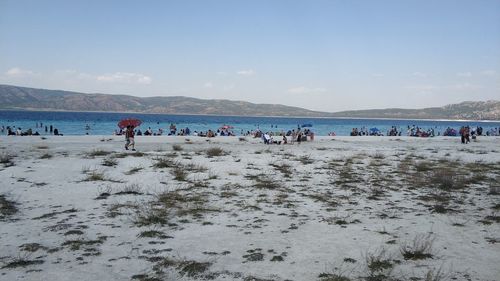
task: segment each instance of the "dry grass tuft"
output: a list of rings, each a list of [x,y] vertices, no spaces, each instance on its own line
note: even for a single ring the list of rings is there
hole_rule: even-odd
[[[86,155],[88,158],[92,158],[100,156],[106,156],[112,153],[113,152],[107,151],[105,151],[100,149],[96,149],[87,153]]]
[[[187,181],[187,177],[189,174],[183,166],[176,166],[172,171],[172,173],[174,177],[175,180],[180,181]]]
[[[14,164],[13,160],[15,156],[11,154],[3,153],[1,154],[0,155],[0,164],[3,164],[5,168],[6,167],[14,166]]]
[[[214,157],[222,156],[227,155],[227,151],[226,153],[222,148],[218,147],[214,147],[206,150],[206,154],[209,158]]]
[[[5,195],[0,195],[0,219],[4,219],[8,217],[13,215],[18,212],[18,208],[16,207],[16,203],[7,199]]]
[[[182,151],[183,149],[183,147],[182,146],[178,144],[174,144],[173,146],[172,144],[172,149],[175,151]]]
[[[158,157],[153,160],[157,161],[153,164],[153,167],[158,168],[172,168],[176,166],[176,163],[169,157]]]
[[[41,155],[40,158],[41,159],[50,159],[54,156],[53,155],[49,153],[45,153]]]
[[[114,158],[105,158],[104,160],[103,158],[102,165],[105,166],[112,167],[117,165],[118,163],[118,161]]]
[[[168,211],[164,208],[160,208],[153,206],[145,206],[145,207],[138,209],[137,212],[132,215],[132,220],[135,225],[140,227],[144,226],[159,225],[164,225],[168,223]]]
[[[403,256],[406,260],[420,260],[434,257],[433,256],[432,251],[433,241],[434,243],[434,237],[430,234],[425,235],[417,235],[411,242],[407,242],[401,245],[400,251]]]

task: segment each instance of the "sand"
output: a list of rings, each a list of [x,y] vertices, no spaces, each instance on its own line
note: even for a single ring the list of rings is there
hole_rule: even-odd
[[[123,137],[96,136],[40,137],[2,137],[0,143],[0,280],[421,280],[500,280],[500,190],[498,183],[500,172],[500,137],[485,137],[464,146],[458,138],[358,137],[321,137],[312,142],[290,145],[263,145],[259,139],[231,137],[206,138],[192,137],[137,137],[137,152],[125,151]]]

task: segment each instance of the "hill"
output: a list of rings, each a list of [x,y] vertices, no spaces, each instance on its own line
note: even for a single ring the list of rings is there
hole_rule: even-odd
[[[380,109],[366,110],[344,111],[331,114],[336,117],[343,117],[347,116],[355,118],[386,118],[409,119],[438,119],[461,120],[500,120],[500,101],[491,100],[489,101],[468,101],[456,104],[452,104],[441,107],[436,107],[420,109],[402,109],[398,108]]]
[[[138,97],[126,95],[88,94],[67,91],[39,89],[6,85],[0,85],[0,109],[52,110],[81,111],[103,111],[178,114],[228,115],[269,116],[302,116],[313,117],[328,116],[329,113],[308,110],[306,109],[275,104],[256,104],[243,101],[221,100],[217,99],[209,100],[178,96],[156,97]]]
[[[500,120],[500,101],[489,101],[465,102],[438,107],[419,109],[402,109],[398,108],[363,110],[345,111],[333,113],[308,110],[303,108],[274,104],[255,104],[250,102],[215,99],[210,100],[179,96],[155,97],[138,97],[127,95],[90,94],[68,91],[40,89],[6,85],[0,85],[0,109],[9,110],[44,110],[67,111],[93,111],[177,114],[228,115],[259,116],[289,116],[312,117],[341,117],[364,118],[444,119],[498,120]]]

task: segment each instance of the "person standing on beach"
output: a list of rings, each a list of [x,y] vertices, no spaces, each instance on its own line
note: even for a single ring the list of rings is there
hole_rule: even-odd
[[[128,150],[130,146],[131,147],[132,147],[131,151],[135,151],[134,128],[133,126],[127,126],[127,129],[125,133],[126,142],[125,149]]]
[[[125,148],[127,151],[130,144],[130,142],[129,133],[128,133],[130,129],[130,126],[127,126],[125,132],[125,142],[126,140],[125,146]]]
[[[467,139],[468,137],[468,133],[466,129],[466,127],[462,126],[459,131],[459,133],[461,137],[461,143],[464,144],[468,143]]]

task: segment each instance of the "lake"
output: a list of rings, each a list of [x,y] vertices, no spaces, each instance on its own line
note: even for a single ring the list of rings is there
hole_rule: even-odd
[[[205,131],[209,129],[216,130],[223,125],[230,125],[234,127],[234,131],[238,136],[247,131],[259,129],[263,131],[287,131],[306,124],[312,125],[311,129],[318,135],[323,136],[335,131],[336,135],[348,135],[353,128],[379,128],[385,135],[391,126],[395,126],[405,134],[407,126],[415,125],[424,129],[434,129],[437,134],[442,134],[447,127],[458,129],[462,126],[468,125],[474,127],[479,126],[483,127],[485,132],[491,129],[500,128],[500,122],[484,121],[457,121],[423,120],[381,119],[322,118],[261,117],[225,116],[181,115],[157,114],[122,113],[92,112],[61,112],[39,111],[0,111],[0,126],[20,127],[24,131],[30,128],[34,131],[38,131],[41,135],[45,134],[45,126],[51,125],[65,135],[111,135],[116,130],[118,121],[125,118],[138,118],[144,122],[139,128],[143,131],[150,127],[156,132],[160,127],[166,132],[171,123],[175,124],[179,130],[188,127],[192,131]],[[39,123],[43,123],[43,128],[37,127]],[[85,130],[88,124],[89,129]]]

